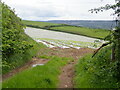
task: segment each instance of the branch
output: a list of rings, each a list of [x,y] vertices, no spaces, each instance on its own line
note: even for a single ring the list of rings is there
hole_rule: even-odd
[[[97,54],[100,49],[112,43],[110,42],[103,44],[102,46],[95,51],[92,57],[92,58]]]

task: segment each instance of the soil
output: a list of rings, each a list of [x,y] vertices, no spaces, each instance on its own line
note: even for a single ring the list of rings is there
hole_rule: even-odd
[[[75,59],[78,59],[84,55],[88,53],[92,53],[94,50],[95,49],[85,48],[76,49],[74,48],[63,48],[65,49],[56,47],[54,48],[48,48],[50,49],[47,48],[41,49],[41,53],[40,51],[37,56],[41,55],[52,56],[66,57],[71,57]]]
[[[65,66],[61,69],[62,73],[60,74],[59,78],[60,82],[59,80],[59,84],[58,88],[73,88],[73,83],[74,71],[74,67],[75,61],[71,62]]]
[[[78,62],[79,58],[88,53],[92,53],[94,51],[91,49],[86,48],[82,48],[78,50],[74,50],[76,51],[72,50],[70,51],[74,51],[69,53],[70,54],[71,54],[74,59],[74,61],[69,62],[67,65],[62,68],[61,67],[61,72],[62,72],[59,77],[59,81],[60,79],[59,84],[58,88],[71,88],[71,90],[74,86],[73,78],[75,74],[75,72],[74,67],[77,62]]]
[[[33,58],[32,59],[32,60],[28,62],[24,65],[15,69],[10,72],[6,74],[2,75],[2,79],[3,81],[12,76],[22,71],[31,67],[33,66],[31,65],[38,64],[44,64],[48,62],[50,60],[44,59],[40,59],[36,57],[35,57]]]

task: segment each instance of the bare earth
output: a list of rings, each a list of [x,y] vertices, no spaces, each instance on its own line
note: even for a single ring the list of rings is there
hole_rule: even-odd
[[[78,50],[78,52],[74,52],[72,53],[74,60],[74,61],[69,62],[67,65],[62,68],[61,69],[62,73],[60,74],[59,79],[60,80],[58,88],[71,88],[71,90],[74,86],[73,78],[75,74],[75,72],[74,67],[76,63],[77,63],[79,59],[78,60],[78,56],[79,58],[88,53],[92,53],[93,52],[92,48],[91,50],[87,48],[83,48],[83,49]]]
[[[59,79],[60,80],[58,88],[73,88],[74,85],[73,84],[74,71],[74,67],[75,61],[69,63],[61,69],[62,73],[60,74]]]

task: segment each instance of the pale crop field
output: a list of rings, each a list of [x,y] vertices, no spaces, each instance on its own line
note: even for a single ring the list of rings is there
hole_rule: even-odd
[[[93,48],[95,49],[99,47],[103,42],[103,40],[95,39],[97,38],[92,38],[84,36],[71,34],[62,32],[51,31],[42,29],[39,29],[27,27],[25,30],[25,33],[31,37],[36,41],[42,43],[48,47],[51,48],[57,47],[62,48],[74,48],[78,49],[83,48]]]
[[[95,41],[94,43],[90,42],[74,41],[72,40],[59,40],[55,39],[41,38],[34,38],[35,41],[42,43],[48,47],[51,48],[57,47],[62,48],[73,48],[77,49],[84,48],[91,48],[95,49],[99,47],[100,47],[100,46],[102,43],[102,41]]]

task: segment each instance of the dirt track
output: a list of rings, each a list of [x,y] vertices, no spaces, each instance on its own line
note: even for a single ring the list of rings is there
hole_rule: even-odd
[[[8,73],[3,75],[2,78],[3,81],[9,78],[10,77],[11,77],[16,74],[22,71],[31,67],[36,64],[44,64],[48,62],[50,60],[44,59],[40,59],[35,57],[34,59],[33,57],[33,59],[22,66],[13,70],[12,71]]]

